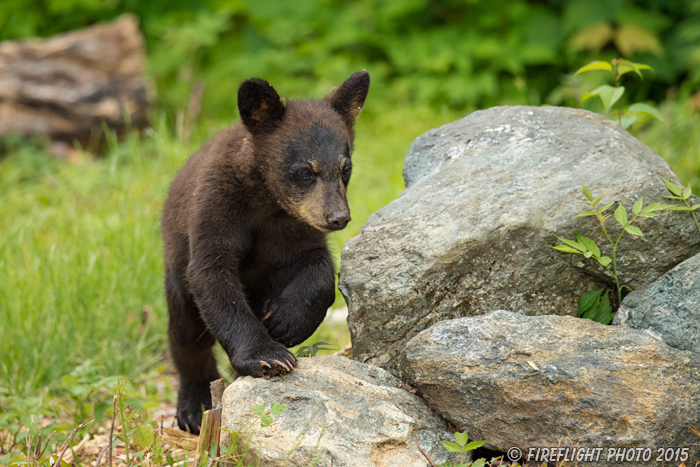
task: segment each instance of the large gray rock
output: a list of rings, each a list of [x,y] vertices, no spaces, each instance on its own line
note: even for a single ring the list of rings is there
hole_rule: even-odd
[[[350,467],[360,466],[403,467],[429,467],[428,462],[415,445],[420,445],[437,464],[448,460],[448,453],[438,441],[453,439],[443,420],[431,412],[420,398],[409,392],[404,384],[383,369],[337,356],[321,356],[300,359],[298,369],[283,378],[259,379],[248,377],[239,378],[225,390],[223,401],[222,428],[238,429],[249,425],[255,417],[249,408],[257,404],[283,403],[287,409],[272,426],[261,429],[259,423],[250,445],[249,458],[254,461],[260,455],[262,467],[283,465],[288,453],[293,451],[285,466],[310,466],[312,459],[318,458],[317,466]]]
[[[605,465],[609,447],[650,447],[657,456],[656,449],[664,447],[694,447],[699,440],[687,425],[700,426],[700,367],[694,354],[674,349],[642,331],[616,326],[606,326],[589,320],[558,316],[529,316],[503,311],[496,311],[487,315],[443,321],[420,333],[408,343],[402,354],[408,380],[420,390],[425,401],[442,416],[468,432],[471,439],[486,440],[486,447],[505,452],[512,447],[518,447],[526,454],[531,447],[579,446],[603,448],[604,454],[597,465]]]
[[[623,300],[622,305],[616,314],[615,323],[637,329],[648,330],[660,337],[669,345],[678,349],[700,352],[700,255],[696,255],[682,263],[643,289],[632,292]]]
[[[588,259],[555,251],[548,246],[557,244],[556,235],[572,239],[574,230],[593,238],[609,256],[598,221],[592,217],[573,218],[582,211],[581,182],[608,201],[621,200],[630,212],[634,202],[643,195],[646,204],[662,200],[666,192],[662,177],[679,182],[667,163],[650,149],[601,115],[569,108],[545,107],[499,107],[477,112],[416,138],[406,160],[404,174],[408,187],[399,198],[371,216],[358,235],[343,247],[339,287],[347,301],[355,359],[381,366],[400,376],[402,372],[395,359],[410,337],[440,320],[483,314],[494,309],[505,309],[529,315],[555,314],[575,315],[579,294],[613,284],[604,269]],[[646,237],[624,237],[617,254],[621,280],[637,290],[700,250],[700,236],[688,213],[675,212],[638,222]],[[621,231],[612,217],[607,224],[613,235]]]

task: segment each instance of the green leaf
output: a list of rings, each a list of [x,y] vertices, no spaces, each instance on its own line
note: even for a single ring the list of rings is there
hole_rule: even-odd
[[[591,97],[596,96],[600,97],[606,112],[617,102],[624,93],[625,87],[623,86],[615,87],[608,85],[602,85],[589,93],[584,93],[581,101],[581,105]]]
[[[611,206],[616,203],[614,201],[610,203],[605,205],[601,208],[599,210],[601,213],[605,211],[611,207]]]
[[[485,441],[475,441],[471,442],[465,446],[464,447],[464,451],[467,451],[476,449],[482,447],[485,443]]]
[[[619,75],[621,76],[629,72],[633,71],[639,75],[640,79],[644,79],[639,68],[636,64],[628,60],[623,60],[618,63],[618,67],[617,70]]]
[[[653,212],[666,210],[672,207],[674,205],[671,205],[663,204],[658,202],[647,206],[643,211],[644,212]]]
[[[636,103],[629,106],[629,112],[635,112],[647,115],[665,124],[666,124],[664,119],[658,110],[654,107],[650,105],[643,103]]]
[[[614,316],[607,291],[606,291],[601,298],[600,304],[598,310],[598,312],[594,320],[603,324],[609,324],[613,320]]]
[[[480,458],[472,463],[471,466],[472,467],[484,467],[486,462],[487,461],[483,458]]]
[[[596,258],[601,265],[605,267],[609,266],[609,265],[611,262],[611,258],[606,256],[603,256],[599,258]]]
[[[628,225],[623,229],[627,232],[633,235],[638,236],[644,236],[642,232],[639,228],[639,227],[632,225]]]
[[[135,444],[141,448],[145,449],[153,445],[155,439],[153,427],[149,425],[138,425],[134,430],[132,434],[132,439]]]
[[[586,212],[582,212],[575,216],[575,217],[579,217],[592,216],[596,215],[596,212],[590,211],[584,211]]]
[[[668,199],[681,200],[682,202],[683,198],[680,196],[663,196],[663,197]]]
[[[166,452],[166,460],[167,464],[171,467],[173,467],[175,462],[173,458],[169,452]]]
[[[628,218],[626,210],[622,204],[623,203],[619,202],[618,207],[614,213],[615,218],[622,227],[626,226],[628,221]]]
[[[275,416],[279,415],[286,411],[286,407],[284,404],[278,403],[271,403],[270,413]]]
[[[565,244],[581,252],[585,252],[585,247],[581,244],[575,241],[566,239],[565,238],[557,237],[558,241],[559,240]]]
[[[585,185],[581,184],[583,193],[589,201],[593,201],[593,197],[591,193],[588,188]]]
[[[692,190],[690,186],[690,185],[683,191],[682,195],[681,195],[684,200],[687,200],[692,194]]]
[[[665,184],[669,192],[676,196],[682,196],[682,189],[680,186],[676,185],[668,180],[664,178],[663,179]]]
[[[454,433],[455,438],[457,443],[461,446],[465,446],[468,442],[468,435],[466,431],[462,432],[458,432]]]
[[[582,253],[580,251],[565,245],[558,245],[556,246],[550,247],[556,250],[568,253],[573,253],[578,254]]]
[[[696,204],[692,206],[691,205],[691,210],[693,211],[699,209],[700,209],[700,204]]]
[[[450,452],[462,453],[463,452],[462,447],[452,442],[448,441],[440,441],[446,449]]]
[[[112,407],[112,404],[107,402],[102,402],[98,404],[97,404],[94,409],[94,417],[98,424],[102,422],[105,413],[108,409]]]
[[[596,306],[601,294],[605,289],[600,289],[585,293],[580,296],[578,300],[578,312],[579,316],[583,316]]]
[[[630,112],[624,111],[623,110],[622,115],[622,116],[619,120],[620,127],[625,130],[629,129],[635,122],[637,119],[637,115],[634,114]],[[617,114],[617,112],[614,113]]]
[[[251,409],[256,415],[261,416],[265,411],[265,404],[261,404],[259,405],[255,405],[251,407]]]
[[[612,71],[613,69],[612,65],[608,62],[600,61],[596,61],[588,64],[580,68],[576,71],[575,75],[586,72],[591,71],[597,70]]]
[[[602,194],[598,196],[593,203],[593,206],[596,206],[599,202],[603,196],[603,194]]]
[[[640,70],[649,70],[653,72],[655,71],[652,67],[646,64],[638,63],[634,63],[635,66]]]
[[[691,208],[687,206],[679,205],[674,205],[676,206],[672,206],[667,210],[678,211],[691,211]]]
[[[268,414],[264,414],[260,416],[261,420],[261,428],[264,428],[271,425],[274,421],[272,417]]]
[[[579,297],[578,308],[579,317],[580,316],[585,319],[590,319],[604,324],[608,324],[612,321],[613,315],[610,303],[607,289],[600,289],[590,292],[584,293]]]
[[[587,252],[591,252],[594,257],[600,257],[600,252],[599,248],[595,242],[591,239],[587,237],[581,235],[575,232],[578,242],[586,248]],[[589,255],[585,257],[591,257]]]
[[[637,216],[641,213],[643,205],[643,196],[634,204],[633,208],[633,212],[635,216]]]

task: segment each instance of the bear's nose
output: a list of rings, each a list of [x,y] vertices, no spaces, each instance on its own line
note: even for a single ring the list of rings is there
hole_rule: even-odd
[[[330,213],[325,217],[329,225],[336,229],[340,229],[344,228],[351,219],[349,212],[345,211],[338,211]]]

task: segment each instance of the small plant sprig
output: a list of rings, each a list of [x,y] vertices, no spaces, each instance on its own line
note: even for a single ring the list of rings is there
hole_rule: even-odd
[[[320,350],[335,350],[336,348],[331,344],[324,342],[317,342],[309,346],[303,346],[299,348],[296,354],[296,357],[315,357]]]
[[[273,416],[277,416],[281,414],[287,410],[284,404],[278,403],[272,403],[269,408],[265,404],[255,405],[250,408],[258,417],[249,426],[246,430],[255,423],[258,419],[260,420],[261,428],[264,428],[271,425],[274,421]]]
[[[605,212],[614,205],[614,201],[599,207],[603,194],[594,199],[593,195],[587,187],[582,184],[582,191],[588,201],[580,201],[579,203],[591,206],[592,210],[583,212],[574,217],[596,216],[604,234],[610,245],[612,252],[612,258],[602,255],[600,250],[595,241],[576,232],[576,241],[557,237],[562,243],[551,248],[567,253],[580,254],[587,258],[592,258],[609,271],[615,283],[617,294],[617,303],[620,304],[622,299],[622,289],[627,286],[620,283],[617,261],[617,249],[625,233],[636,236],[644,236],[639,226],[631,225],[639,218],[645,218],[656,217],[658,211],[667,210],[670,206],[659,203],[654,203],[644,207],[642,197],[634,204],[632,209],[634,217],[630,219],[624,206],[620,201],[613,215],[622,228],[620,233],[614,242],[607,228],[605,223],[611,216]],[[580,305],[578,313],[583,314]],[[609,314],[603,314],[607,318]]]
[[[643,79],[642,70],[655,71],[649,65],[632,62],[622,58],[609,61],[597,61],[587,64],[576,71],[575,75],[591,71],[608,71],[612,73],[614,80],[614,86],[602,85],[590,92],[584,93],[581,100],[581,105],[590,98],[596,96],[600,98],[606,113],[617,103],[616,113],[618,124],[624,129],[628,129],[636,120],[638,114],[645,114],[665,124],[664,119],[656,108],[648,104],[642,103],[635,103],[623,110],[620,98],[625,94],[625,88],[621,83],[622,76],[628,73],[633,72]]]
[[[464,463],[465,454],[471,451],[481,447],[485,444],[485,441],[476,441],[468,442],[468,435],[466,431],[462,432],[458,432],[454,433],[455,439],[456,442],[446,441],[439,441],[448,451],[455,453],[460,453],[461,455],[459,464],[453,465],[448,461],[442,464],[441,467],[484,467],[486,460],[482,458],[472,462]]]
[[[665,198],[683,201],[684,205],[673,205],[668,207],[669,210],[684,211],[689,211],[700,233],[700,225],[694,211],[700,209],[700,204],[696,204],[691,206],[688,200],[693,194],[692,190],[690,186],[684,189],[682,186],[676,185],[663,177],[666,187],[672,196],[665,196]]]
[[[126,402],[127,390],[127,385],[126,381],[121,380],[113,387],[114,395],[112,426],[113,431],[115,421],[119,422],[121,429],[115,433],[115,437],[123,442],[126,461],[127,465],[162,465],[164,461],[168,463],[174,462],[170,454],[165,452],[163,439],[158,434],[156,423],[148,420],[146,416],[135,409]],[[111,443],[109,456],[111,459]]]
[[[228,465],[239,466],[249,466],[244,461],[248,453],[252,439],[252,433],[247,433],[259,420],[261,428],[269,427],[274,421],[273,416],[277,416],[286,411],[286,407],[280,403],[272,403],[268,408],[266,404],[255,405],[249,408],[256,416],[248,426],[239,430],[221,428],[221,430],[226,432],[230,435],[230,439],[228,443],[221,446],[222,452],[218,458],[212,459],[201,458],[198,467],[208,467],[213,461],[226,460]]]

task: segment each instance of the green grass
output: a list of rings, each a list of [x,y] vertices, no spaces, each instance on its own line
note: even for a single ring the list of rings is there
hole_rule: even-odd
[[[133,132],[117,143],[113,137],[106,153],[97,160],[81,163],[58,162],[45,154],[38,146],[18,144],[0,163],[0,395],[25,397],[38,395],[62,396],[69,392],[61,381],[82,363],[93,361],[91,372],[95,378],[118,375],[135,380],[167,360],[166,339],[167,312],[163,292],[161,246],[159,226],[160,212],[169,184],[179,167],[202,142],[230,122],[208,122],[194,128],[192,140],[186,143],[164,118],[157,118],[154,128],[140,136]],[[359,117],[353,175],[349,191],[353,220],[347,229],[329,236],[337,265],[343,243],[357,234],[369,215],[397,197],[403,189],[402,162],[413,139],[427,130],[463,116],[455,113],[415,107],[370,107]],[[700,183],[700,120],[687,101],[660,106],[670,125],[651,124],[638,134],[641,139],[673,164],[683,183]],[[321,340],[341,347],[350,341],[346,324],[324,323],[306,344]],[[219,352],[221,370],[230,377],[226,358]],[[335,307],[345,305],[339,293]]]

